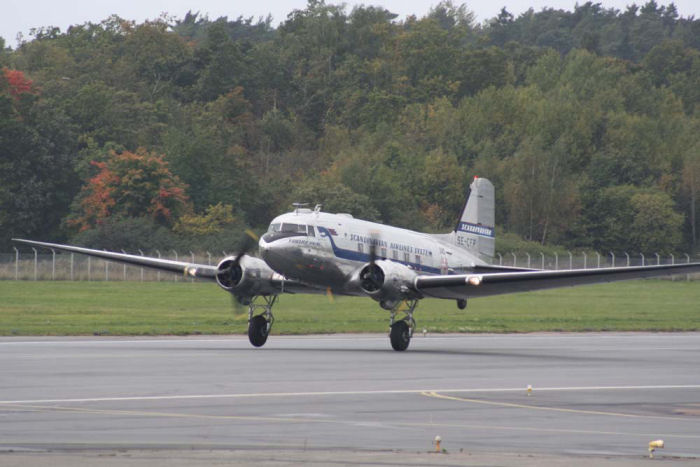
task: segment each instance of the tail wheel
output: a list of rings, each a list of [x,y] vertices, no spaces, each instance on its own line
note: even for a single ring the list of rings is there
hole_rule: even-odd
[[[409,326],[407,322],[403,320],[394,323],[391,327],[390,334],[390,338],[391,344],[393,349],[397,351],[404,351],[408,348],[410,341],[410,331]]]
[[[269,333],[268,322],[263,315],[258,315],[251,318],[249,322],[248,329],[248,335],[250,343],[255,347],[259,347],[263,346],[266,342]]]

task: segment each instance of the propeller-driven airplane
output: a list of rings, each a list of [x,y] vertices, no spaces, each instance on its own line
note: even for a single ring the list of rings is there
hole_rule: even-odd
[[[322,213],[320,205],[312,210],[297,204],[292,212],[283,214],[272,220],[268,230],[258,241],[260,259],[247,253],[256,243],[250,238],[236,256],[226,257],[214,266],[20,239],[13,241],[29,245],[79,253],[112,261],[177,273],[212,281],[234,296],[239,303],[248,306],[248,334],[251,345],[259,347],[265,344],[273,322],[272,308],[281,293],[331,293],[340,295],[367,296],[377,301],[382,308],[390,312],[390,343],[399,352],[407,349],[416,326],[413,314],[419,301],[424,298],[455,299],[458,309],[465,309],[468,298],[666,275],[700,272],[700,263],[574,270],[541,270],[504,267],[491,264],[495,251],[494,220],[494,187],[488,179],[474,177],[468,199],[454,231],[446,234],[427,234],[353,218],[350,214]]]

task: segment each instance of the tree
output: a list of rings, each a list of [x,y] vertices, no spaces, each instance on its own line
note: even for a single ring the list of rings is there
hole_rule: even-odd
[[[0,74],[0,245],[9,249],[9,239],[14,236],[42,238],[59,237],[60,220],[67,212],[67,208],[76,191],[77,181],[72,169],[72,160],[76,147],[71,123],[61,111],[45,101],[31,82],[21,71],[4,69]]]
[[[193,214],[184,214],[177,222],[174,228],[174,232],[192,235],[207,235],[221,232],[227,226],[234,223],[233,209],[231,205],[218,203],[215,205],[210,205],[202,215]]]
[[[645,253],[670,253],[677,250],[681,244],[681,229],[683,222],[683,216],[675,211],[673,202],[668,194],[653,188],[638,188],[628,185],[622,185],[603,189],[590,201],[592,205],[587,211],[588,234],[594,239],[593,246],[600,251],[633,251]]]
[[[190,206],[186,191],[187,186],[176,176],[171,173],[163,156],[141,149],[134,152],[124,151],[120,153],[112,152],[106,162],[92,162],[98,172],[86,182],[74,206],[74,212],[67,224],[81,231],[96,227],[110,218],[130,218],[147,217],[161,225],[172,226],[182,213],[189,212]]]

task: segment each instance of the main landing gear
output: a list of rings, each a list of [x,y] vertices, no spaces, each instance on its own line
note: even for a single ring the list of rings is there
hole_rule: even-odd
[[[249,304],[248,329],[248,335],[250,343],[256,347],[260,347],[265,344],[274,320],[271,310],[278,297],[276,294],[271,296],[253,296]],[[260,314],[254,315],[258,310],[263,310]],[[257,303],[261,298],[265,303]]]
[[[408,347],[416,325],[413,314],[419,300],[406,300],[400,302],[391,309],[390,326],[390,331],[389,335],[392,348],[397,351],[405,351]],[[404,313],[404,317],[397,321],[396,316],[397,313]]]

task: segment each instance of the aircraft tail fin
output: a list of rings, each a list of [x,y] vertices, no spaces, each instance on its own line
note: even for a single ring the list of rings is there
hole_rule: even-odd
[[[470,186],[471,191],[464,209],[455,230],[454,236],[456,245],[469,251],[483,260],[491,262],[495,253],[495,194],[493,184],[486,178],[475,177]]]

